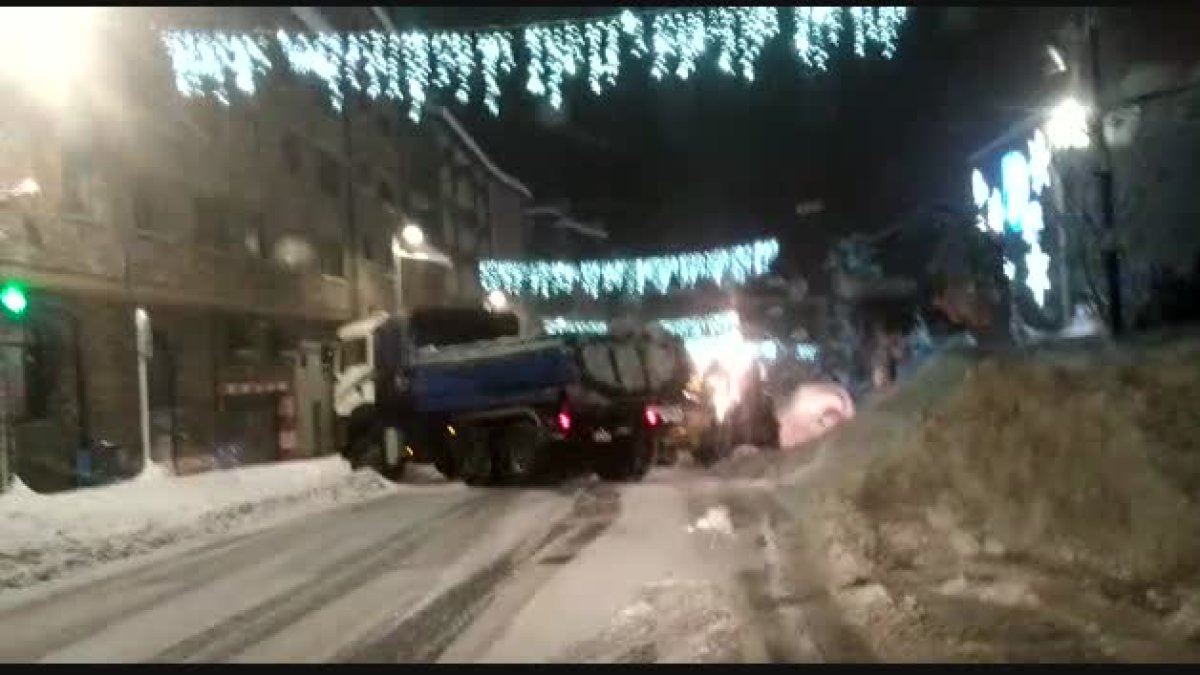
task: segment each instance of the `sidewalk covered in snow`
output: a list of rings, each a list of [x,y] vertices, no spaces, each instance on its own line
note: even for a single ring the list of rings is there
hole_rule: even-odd
[[[21,587],[54,578],[73,570],[141,554],[167,545],[230,533],[237,529],[395,492],[397,487],[371,471],[353,472],[342,458],[336,457],[272,464],[179,477],[151,473],[139,479],[106,486],[50,495],[37,494],[19,482],[0,498],[0,589]]]

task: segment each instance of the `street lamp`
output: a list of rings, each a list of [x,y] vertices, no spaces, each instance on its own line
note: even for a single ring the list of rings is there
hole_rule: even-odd
[[[508,307],[508,300],[505,294],[499,290],[492,290],[488,295],[485,302],[486,308],[493,312],[498,312],[505,311]]]
[[[1099,34],[1099,7],[1089,7],[1083,11],[1081,26],[1090,73],[1082,78],[1087,84],[1092,105],[1087,107],[1069,96],[1050,111],[1044,129],[1049,145],[1056,150],[1087,150],[1094,146],[1098,182],[1102,237],[1102,251],[1111,333],[1116,338],[1124,331],[1123,306],[1121,292],[1121,263],[1115,216],[1112,156],[1104,128],[1104,115],[1112,109],[1112,103],[1106,104],[1103,95]],[[1060,72],[1071,69],[1060,51],[1051,46],[1049,52],[1053,71]]]
[[[1072,97],[1067,97],[1052,109],[1045,126],[1045,132],[1051,147],[1057,150],[1064,149],[1086,149],[1090,146],[1089,129],[1089,122],[1090,112],[1088,108]]]
[[[1066,72],[1068,68],[1061,51],[1055,45],[1046,45],[1047,54],[1050,62],[1050,74],[1054,75]]]
[[[425,237],[422,229],[416,225],[412,224],[408,224],[402,229],[401,237],[406,244],[411,247],[419,247],[425,242]]]

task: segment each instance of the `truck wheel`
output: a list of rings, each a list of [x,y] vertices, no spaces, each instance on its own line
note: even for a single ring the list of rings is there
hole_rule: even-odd
[[[754,426],[754,445],[762,449],[779,449],[779,431],[780,425],[772,402],[769,400],[759,407]]]
[[[495,467],[493,460],[492,450],[489,445],[486,432],[474,428],[460,431],[458,450],[457,471],[467,485],[476,486],[492,484]]]
[[[653,438],[639,436],[611,444],[608,453],[600,457],[595,464],[595,472],[603,480],[613,482],[622,481],[640,481],[648,472],[653,460],[654,449]]]
[[[442,448],[438,450],[434,460],[434,465],[438,472],[448,480],[452,480],[458,477],[452,449],[448,448]]]
[[[708,468],[732,454],[732,431],[726,423],[720,423],[705,431],[696,449],[693,453],[694,458],[704,467]]]
[[[633,471],[631,478],[640,481],[647,475],[654,464],[659,451],[660,443],[659,439],[655,436],[648,434],[644,436],[635,437],[633,444],[634,448]]]
[[[500,461],[499,469],[503,482],[510,484],[523,484],[531,482],[539,471],[541,438],[538,427],[531,422],[523,420],[505,428],[500,431],[495,455]]]
[[[403,479],[408,458],[401,452],[395,464],[389,465],[386,458],[385,430],[377,424],[361,432],[354,440],[351,453],[354,458],[352,465],[356,467],[367,466],[374,469],[385,478],[397,483]]]

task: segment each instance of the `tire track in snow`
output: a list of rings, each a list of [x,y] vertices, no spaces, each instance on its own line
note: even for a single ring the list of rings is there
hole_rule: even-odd
[[[0,627],[9,639],[0,645],[0,660],[32,661],[91,639],[158,607],[169,606],[198,591],[229,577],[258,570],[285,569],[290,559],[314,559],[328,552],[328,543],[304,535],[316,531],[340,531],[347,542],[360,541],[378,526],[378,518],[399,508],[394,498],[321,513],[318,517],[185,550],[170,557],[150,559],[132,568],[124,567],[84,584],[78,583],[0,612]],[[438,501],[423,503],[420,510],[453,508],[454,504]],[[374,543],[395,533],[386,529],[382,537],[378,535],[371,539]],[[398,532],[412,525],[403,523]],[[347,521],[356,513],[358,518]]]
[[[409,558],[416,554],[422,541],[430,539],[439,528],[449,523],[455,528],[478,524],[493,512],[503,510],[515,495],[498,493],[459,504],[429,519],[407,525],[381,546],[378,541],[343,556],[323,566],[323,571],[313,575],[313,581],[304,585],[294,593],[278,596],[228,619],[210,629],[185,640],[153,657],[151,662],[164,663],[220,661],[258,643],[306,615],[337,599],[356,587],[367,583],[384,571],[404,566]]]
[[[615,486],[604,484],[591,484],[578,493],[571,513],[566,520],[553,525],[548,533],[533,545],[515,552],[499,563],[503,570],[490,568],[481,571],[468,584],[475,584],[475,598],[456,623],[443,631],[435,649],[415,650],[397,652],[403,661],[420,661],[461,662],[475,660],[549,580],[607,530],[617,519],[621,511],[620,492]],[[402,626],[396,633],[395,641],[412,631]],[[410,621],[415,627],[423,618],[415,615]]]

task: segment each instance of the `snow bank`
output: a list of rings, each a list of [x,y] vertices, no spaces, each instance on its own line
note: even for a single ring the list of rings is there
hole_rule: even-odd
[[[179,477],[149,478],[109,486],[43,496],[20,486],[0,497],[0,589],[22,587],[77,569],[148,552],[166,545],[198,537],[227,533],[238,527],[307,510],[374,497],[397,489],[373,471],[353,472],[342,458],[334,457],[265,465]]]
[[[941,660],[998,661],[1122,659],[1135,662],[1196,651],[1178,641],[1200,635],[1200,542],[1196,502],[1200,492],[1200,411],[1194,403],[1200,393],[1200,338],[1179,336],[1168,339],[1144,338],[1116,347],[1097,339],[1048,344],[1032,351],[948,352],[936,356],[896,389],[861,406],[856,417],[810,445],[814,462],[783,468],[778,500],[794,514],[803,550],[796,550],[823,581],[843,616],[880,660],[929,662]],[[1160,608],[1146,598],[1174,598]]]
[[[1190,340],[1114,348],[1094,344],[991,356],[967,364],[961,381],[908,426],[868,468],[851,488],[855,503],[878,523],[919,512],[939,532],[959,535],[957,549],[973,551],[994,540],[1005,549],[1056,565],[1082,566],[1105,577],[1134,581],[1160,580],[1190,570],[1200,559],[1197,501],[1200,496],[1200,408],[1200,341]]]
[[[1095,341],[1051,345],[1036,351],[941,355],[891,393],[863,407],[854,421],[841,426],[816,443],[817,461],[797,474],[805,488],[780,495],[791,502],[840,501],[830,512],[840,528],[853,528],[867,555],[873,545],[916,554],[934,538],[957,555],[967,557],[999,552],[1117,580],[1152,582],[1192,571],[1200,561],[1199,537],[1200,461],[1200,339],[1146,340],[1118,348]]]

